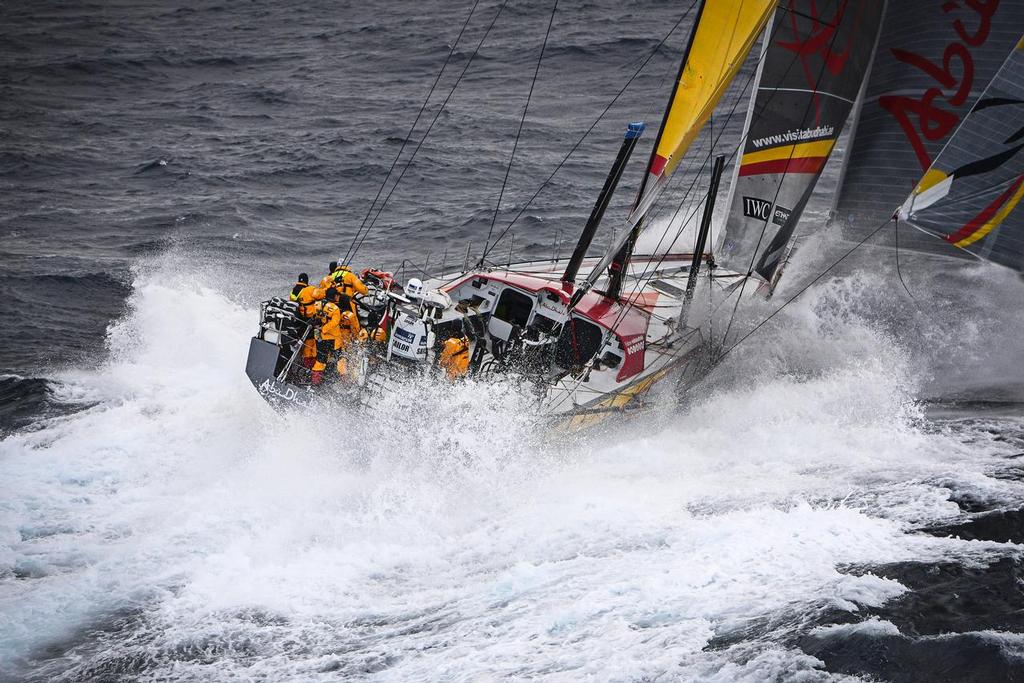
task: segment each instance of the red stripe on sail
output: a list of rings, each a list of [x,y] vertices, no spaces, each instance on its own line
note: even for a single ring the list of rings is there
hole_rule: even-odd
[[[943,237],[947,242],[956,243],[968,237],[990,221],[1000,209],[1018,189],[1024,181],[1024,175],[1022,175],[1003,193],[996,198],[993,202],[984,209],[974,218],[957,232]]]
[[[650,173],[660,177],[667,163],[668,159],[660,155],[655,155],[650,168]]]
[[[810,157],[772,160],[742,165],[739,171],[740,176],[771,174],[800,173],[817,173],[822,169],[828,157],[822,156],[820,157]]]

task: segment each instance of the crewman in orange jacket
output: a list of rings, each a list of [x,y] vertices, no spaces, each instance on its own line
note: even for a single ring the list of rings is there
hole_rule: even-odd
[[[321,325],[316,343],[316,361],[312,369],[312,384],[319,385],[323,380],[323,373],[332,356],[343,347],[344,339],[344,333],[341,327],[342,319],[342,312],[338,305],[338,292],[331,288],[326,295],[326,300],[321,304],[319,313]]]
[[[304,273],[299,273],[298,279],[289,296],[289,300],[297,303],[299,294],[308,284],[308,274]]]
[[[338,269],[338,265],[336,261],[331,261],[329,264],[328,274],[322,278],[319,284],[320,288],[326,290],[334,286],[335,282],[334,278],[335,274]]]
[[[300,304],[299,315],[308,320],[315,311],[315,299],[317,288],[311,288],[308,283],[308,274],[300,273],[294,286],[289,296],[289,300]],[[308,369],[312,369],[317,353],[315,341],[312,330],[303,345],[302,354],[302,364]],[[314,304],[314,308],[310,308],[309,303]]]
[[[313,369],[312,384],[320,384],[323,379],[323,372],[332,357],[342,354],[337,361],[337,370],[340,377],[347,376],[347,364],[344,355],[354,341],[363,342],[366,338],[366,331],[361,329],[357,316],[349,308],[351,301],[346,297],[333,288],[327,291],[327,299],[321,306],[321,318],[322,322],[317,350],[317,359]]]
[[[318,302],[324,299],[326,293],[324,289],[308,284],[299,291],[296,296],[296,300],[300,305],[298,314],[305,318],[310,319],[318,314]]]
[[[357,313],[354,297],[357,295],[368,295],[368,288],[356,274],[347,266],[337,264],[337,262],[331,262],[331,274],[322,280],[321,284],[329,278],[333,281],[332,286],[338,289],[339,293],[344,296],[349,297],[350,303],[349,309],[355,314]]]
[[[468,372],[470,359],[470,341],[467,336],[451,337],[445,341],[438,359],[438,364],[446,372],[448,379],[453,381],[465,376]]]

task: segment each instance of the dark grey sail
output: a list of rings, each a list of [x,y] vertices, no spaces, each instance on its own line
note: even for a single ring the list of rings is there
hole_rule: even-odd
[[[771,283],[776,279],[782,259],[805,206],[847,120],[868,67],[884,8],[883,0],[790,0],[780,3],[769,31],[770,42],[765,46],[744,138],[744,144],[730,191],[730,211],[717,255],[718,261],[733,271],[755,274]]]
[[[939,154],[900,211],[901,218],[948,243],[988,260],[1020,271],[1024,270],[1024,210],[1017,208],[1024,194],[1024,51],[1023,37],[946,146]]]
[[[1019,0],[962,0],[954,2],[889,2],[863,101],[853,126],[833,214],[850,238],[860,239],[892,216],[893,209],[901,204],[949,140],[1018,41],[1024,21],[1024,3]],[[900,232],[900,246],[941,253],[956,253],[937,240],[914,230]]]

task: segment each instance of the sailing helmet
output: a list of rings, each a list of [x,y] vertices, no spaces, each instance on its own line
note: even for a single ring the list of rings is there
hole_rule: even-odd
[[[419,299],[422,297],[424,290],[423,282],[417,278],[411,278],[408,282],[405,288],[405,292],[408,297],[414,299]]]

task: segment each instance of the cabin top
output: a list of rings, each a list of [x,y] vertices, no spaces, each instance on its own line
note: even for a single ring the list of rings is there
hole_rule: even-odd
[[[587,291],[573,310],[574,315],[592,322],[613,334],[623,349],[624,357],[616,380],[622,381],[642,371],[644,367],[645,343],[651,315],[638,304],[626,305],[609,299],[593,291]],[[558,305],[564,315],[564,306],[568,305],[575,290],[573,284],[519,272],[491,271],[469,275],[444,288],[449,293],[459,289],[472,280],[483,280],[490,284],[505,285],[534,295],[545,294],[547,300]]]

